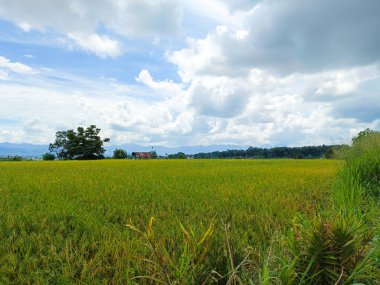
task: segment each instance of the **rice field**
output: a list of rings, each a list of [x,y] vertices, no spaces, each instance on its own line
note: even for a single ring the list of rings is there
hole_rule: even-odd
[[[97,161],[9,162],[0,162],[0,284],[69,284],[76,283],[99,284],[107,283],[120,284],[145,284],[146,279],[133,279],[147,273],[143,258],[151,256],[140,233],[132,229],[150,229],[144,225],[154,216],[154,240],[165,246],[171,256],[183,256],[184,228],[198,242],[210,228],[207,251],[209,267],[222,276],[228,273],[232,255],[236,261],[243,260],[247,248],[252,248],[259,257],[269,246],[273,236],[289,229],[297,213],[312,217],[320,208],[330,208],[330,192],[341,162],[334,160],[157,160],[143,161],[121,160]],[[228,246],[226,250],[226,227],[228,223]]]

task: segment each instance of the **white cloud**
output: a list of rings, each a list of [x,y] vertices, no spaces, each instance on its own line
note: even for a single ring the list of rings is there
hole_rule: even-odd
[[[32,28],[28,23],[22,22],[18,24],[19,28],[23,30],[25,32],[29,32],[33,29]]]
[[[119,42],[115,40],[110,39],[108,36],[95,34],[69,33],[68,37],[76,42],[77,45],[84,50],[91,52],[95,54],[100,57],[115,57],[119,56],[122,52]]]
[[[12,22],[26,32],[33,30],[46,31],[54,31],[64,35],[76,41],[77,45],[102,57],[107,56],[116,56],[121,54],[118,41],[109,36],[110,32],[122,36],[144,36],[173,35],[179,28],[181,17],[181,12],[176,0],[133,0],[117,1],[99,0],[89,1],[83,0],[69,1],[51,0],[29,1],[0,0],[0,18]]]
[[[44,76],[46,71],[33,80],[24,78],[28,85],[12,84],[0,84],[0,101],[7,103],[0,105],[0,112],[4,118],[14,118],[18,125],[3,126],[0,136],[0,141],[47,143],[52,141],[55,131],[71,128],[81,125],[95,124],[101,128],[104,136],[111,137],[113,144],[131,143],[168,146],[233,143],[243,145],[300,145],[311,144],[348,142],[351,133],[368,126],[376,127],[379,120],[365,123],[351,117],[355,112],[349,112],[350,116],[346,116],[346,108],[339,98],[357,98],[349,94],[342,95],[336,94],[331,97],[322,98],[314,92],[328,80],[342,76],[342,70],[312,76],[299,74],[281,77],[259,70],[253,70],[246,77],[232,78],[217,76],[201,76],[193,79],[189,87],[169,97],[160,96],[158,100],[149,100],[143,95],[162,90],[159,82],[154,81],[149,72],[143,70],[137,78],[146,85],[142,90],[140,86],[123,85],[112,80],[103,79],[99,81],[69,77],[73,84],[65,86],[65,90],[58,84]],[[375,84],[378,80],[374,66],[362,69],[348,70],[344,75],[357,78],[356,91],[362,90],[367,84]],[[144,96],[134,96],[138,93]],[[342,115],[337,114],[337,109]]]
[[[3,70],[0,70],[0,80],[7,80],[8,78],[8,73]]]
[[[56,131],[84,125],[95,124],[102,128],[104,136],[110,136],[113,143],[141,143],[144,136],[154,143],[164,140],[168,133],[182,133],[187,132],[189,125],[181,130],[181,126],[186,120],[184,113],[185,105],[181,96],[163,99],[156,103],[134,95],[152,92],[150,88],[143,90],[137,86],[126,86],[111,80],[104,79],[100,80],[93,80],[64,75],[54,71],[43,71],[37,78],[28,78],[26,74],[21,82],[15,81],[11,84],[0,83],[0,101],[7,104],[0,104],[0,118],[11,118],[15,123],[8,125],[4,122],[0,134],[0,141],[18,142],[25,141],[33,143],[47,143],[51,142]],[[59,82],[50,79],[51,72],[60,77],[66,82],[72,82],[63,88]]]
[[[358,91],[359,87],[366,82],[380,77],[380,73],[379,66],[375,65],[371,65],[369,66],[346,69],[342,69],[338,70],[328,71],[313,75],[306,75],[305,77],[309,82],[307,92],[314,94],[322,98],[330,97],[343,96],[348,96]]]
[[[141,83],[156,91],[160,91],[166,96],[176,94],[181,91],[181,85],[168,80],[162,81],[154,81],[149,71],[145,69],[143,69],[135,79],[136,81]]]
[[[228,7],[228,18],[202,39],[188,39],[188,47],[168,53],[167,57],[169,61],[177,66],[182,80],[189,84],[190,105],[198,116],[202,116],[205,121],[224,128],[209,128],[204,139],[210,142],[216,139],[248,142],[250,138],[260,143],[273,144],[300,144],[331,143],[331,138],[337,136],[350,138],[347,134],[366,126],[374,126],[380,114],[380,106],[377,102],[380,75],[378,63],[380,59],[378,51],[380,39],[373,37],[379,22],[377,15],[380,10],[379,1],[370,1],[366,4],[359,4],[354,1],[345,1],[343,7],[340,1],[315,1],[314,5],[300,1],[274,1],[242,1]],[[242,18],[238,21],[234,20],[237,16]],[[227,122],[221,123],[227,118]]]
[[[12,74],[17,75],[31,75],[39,73],[31,67],[27,65],[23,64],[19,62],[13,62],[7,58],[2,56],[0,56],[0,80],[10,80]]]
[[[249,99],[249,91],[242,81],[230,79],[225,77],[205,77],[199,78],[193,81],[189,91],[191,98],[190,106],[194,107],[197,113],[203,115],[214,117],[233,117],[243,112]]]
[[[2,56],[0,56],[0,69],[3,69],[3,72],[10,71],[15,73],[24,74],[33,74],[37,72],[27,65],[17,62],[13,62],[6,58]]]
[[[179,71],[178,72],[184,82],[188,82],[198,74],[214,74],[221,75],[223,71],[222,70],[218,70],[220,62],[223,62],[224,56],[222,52],[222,47],[218,43],[214,41],[214,35],[209,35],[204,39],[189,39],[187,40],[189,48],[178,50],[167,54],[167,57],[170,62],[178,66]],[[225,33],[225,26],[218,26],[216,30],[217,35]]]

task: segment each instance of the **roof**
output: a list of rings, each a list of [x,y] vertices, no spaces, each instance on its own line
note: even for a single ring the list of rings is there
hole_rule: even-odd
[[[151,157],[151,153],[149,152],[132,152],[132,156],[134,156],[142,158],[149,158]]]

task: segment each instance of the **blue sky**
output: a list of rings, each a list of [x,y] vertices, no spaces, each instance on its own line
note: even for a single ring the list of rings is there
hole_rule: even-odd
[[[346,143],[359,131],[368,127],[376,130],[380,129],[380,8],[380,1],[334,0],[290,1],[270,0],[192,0],[123,0],[75,0],[70,1],[48,0],[33,1],[19,0],[0,0],[0,142],[27,143],[52,143],[56,131],[94,124],[101,128],[104,136],[110,137],[112,144],[134,143],[143,145],[166,146],[228,144],[264,146],[289,146]]]

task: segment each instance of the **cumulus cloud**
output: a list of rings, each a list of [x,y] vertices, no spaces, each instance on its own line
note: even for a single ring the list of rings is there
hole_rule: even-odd
[[[223,77],[206,77],[194,81],[189,90],[191,101],[190,106],[194,107],[198,114],[215,117],[233,117],[243,112],[249,99],[249,94],[243,83]]]
[[[93,90],[82,87],[80,93],[73,93],[70,98],[64,99],[73,101],[80,111],[71,113],[71,124],[95,123],[104,128],[114,143],[131,143],[167,146],[232,143],[244,145],[263,145],[267,146],[284,145],[299,145],[348,142],[351,135],[365,127],[376,127],[378,123],[375,112],[378,105],[371,94],[361,97],[357,96],[359,91],[367,94],[366,88],[373,89],[379,77],[375,67],[369,66],[359,69],[329,71],[315,75],[294,74],[283,77],[260,70],[253,70],[243,78],[231,78],[219,76],[199,77],[192,80],[188,88],[170,97],[163,97],[157,101],[145,101],[138,97],[121,95],[126,92],[133,95],[136,91],[136,87],[130,86],[118,93],[114,83],[103,85],[103,89],[112,89],[108,98],[93,96]],[[330,95],[323,97],[315,92],[322,88],[326,88],[326,83],[332,80],[351,81],[355,78],[355,88],[349,88],[342,93],[340,88],[325,91]],[[135,79],[146,85],[145,94],[156,90],[155,81],[147,70],[143,70]],[[369,110],[363,102],[363,112],[355,112],[353,109],[362,98],[364,103],[371,99],[374,111],[369,121],[361,115],[370,116],[364,110]]]
[[[264,1],[253,9],[239,15],[243,20],[244,26],[239,28],[229,25],[219,26],[204,39],[190,40],[187,48],[172,53],[168,58],[174,63],[178,65],[182,74],[187,74],[191,72],[198,74],[216,74],[233,75],[245,73],[252,68],[264,69],[282,75],[296,72],[309,73],[318,72],[325,70],[367,65],[380,60],[380,34],[376,31],[380,25],[380,1],[370,0],[360,4],[357,0],[342,1],[330,1],[326,0],[318,1],[277,1]],[[237,36],[242,28],[245,32],[245,37]]]
[[[380,51],[380,39],[376,31],[380,24],[380,4],[377,0],[360,3],[356,1],[279,1],[275,0],[263,1],[247,1],[241,0],[232,4],[227,1],[218,1],[229,9],[228,20],[221,20],[219,25],[204,38],[187,40],[187,47],[168,53],[167,59],[178,67],[178,72],[184,82],[189,83],[190,106],[207,121],[214,117],[224,129],[214,133],[212,137],[247,140],[255,138],[258,143],[267,144],[294,144],[331,143],[331,138],[344,137],[343,134],[354,134],[360,127],[375,126],[379,119],[378,91]],[[226,83],[215,84],[215,82],[228,82],[236,87],[226,89]],[[228,123],[220,123],[228,117]],[[241,19],[234,21],[237,16]],[[241,134],[239,138],[234,134]],[[231,24],[231,18],[235,24]]]
[[[65,35],[75,41],[81,47],[100,56],[115,56],[121,53],[117,39],[113,39],[105,35],[99,33],[99,29],[105,29],[115,34],[123,36],[129,36],[172,35],[178,30],[181,17],[181,13],[178,4],[176,0],[159,0],[155,1],[143,0],[110,1],[104,0],[85,1],[87,0],[67,1],[54,0],[26,1],[0,0],[0,18],[12,22],[20,27],[23,31],[28,32],[34,29],[42,31],[52,30]]]
[[[191,83],[190,87],[170,97],[163,97],[157,101],[144,100],[134,95],[140,87],[131,85],[121,88],[112,80],[95,81],[79,79],[62,90],[59,84],[42,75],[38,80],[30,80],[27,87],[16,83],[10,85],[0,84],[0,101],[8,103],[0,105],[0,112],[3,118],[11,118],[18,123],[2,128],[0,140],[47,143],[52,141],[55,131],[71,128],[81,125],[95,124],[101,128],[104,135],[111,138],[113,144],[131,143],[168,146],[233,143],[243,145],[297,145],[338,142],[347,142],[350,134],[367,126],[375,126],[380,122],[361,119],[360,113],[344,109],[354,104],[342,104],[341,99],[356,100],[354,94],[336,95],[339,100],[307,100],[307,96],[317,96],[313,93],[304,94],[305,90],[315,90],[317,80],[303,75],[292,75],[284,78],[257,71],[243,79],[236,79],[215,77],[211,78],[199,78]],[[372,88],[378,79],[361,80],[355,90],[364,92],[367,84]],[[146,85],[145,94],[155,91]],[[375,110],[378,106],[374,99],[370,100]],[[363,98],[369,101],[372,95]],[[150,81],[150,76],[142,80]],[[105,91],[108,96],[101,96]],[[314,87],[309,89],[308,84]]]

